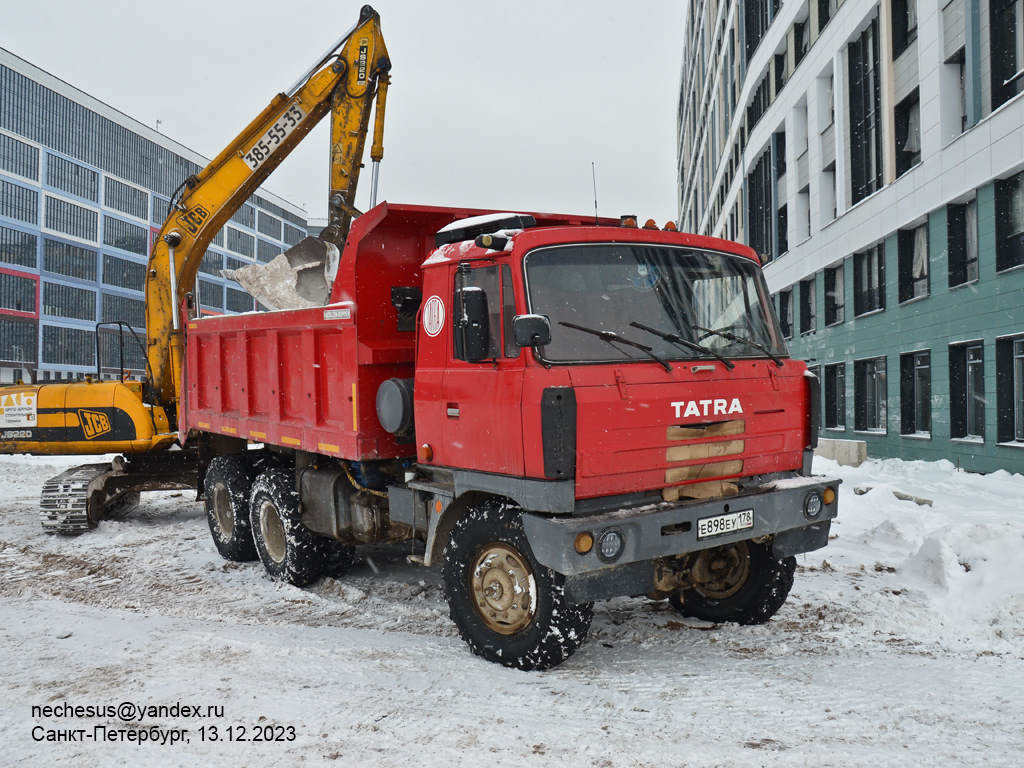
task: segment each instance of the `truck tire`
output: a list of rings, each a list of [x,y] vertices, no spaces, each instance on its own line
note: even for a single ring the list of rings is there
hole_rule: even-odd
[[[732,622],[744,625],[762,624],[768,621],[784,604],[793,585],[796,558],[790,557],[779,560],[772,556],[769,544],[759,544],[749,540],[702,551],[691,573],[693,587],[670,597],[670,602],[681,614],[714,623]]]
[[[593,616],[592,603],[572,606],[567,604],[564,593],[564,577],[539,564],[533,556],[522,527],[520,509],[510,504],[489,502],[470,509],[456,524],[443,557],[443,579],[451,616],[464,640],[475,654],[495,663],[524,670],[543,670],[556,666],[570,657],[585,641]]]
[[[271,578],[300,587],[309,585],[320,577],[323,565],[320,537],[301,524],[298,493],[295,489],[294,472],[286,469],[271,469],[260,474],[253,484],[250,499],[251,526],[256,549],[260,559]]]
[[[204,483],[205,511],[214,543],[221,556],[230,561],[243,562],[256,560],[258,556],[252,533],[249,509],[249,501],[252,478],[252,471],[243,455],[222,455],[214,458],[209,464]]]

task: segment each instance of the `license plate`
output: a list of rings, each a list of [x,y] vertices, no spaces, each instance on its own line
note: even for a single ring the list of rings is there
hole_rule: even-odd
[[[697,539],[703,539],[752,528],[754,523],[754,513],[752,509],[748,509],[726,514],[699,519],[697,526]]]

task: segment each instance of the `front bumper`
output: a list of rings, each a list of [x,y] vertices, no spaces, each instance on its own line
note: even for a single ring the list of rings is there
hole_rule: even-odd
[[[523,526],[534,555],[539,563],[568,577],[608,574],[630,570],[646,572],[647,568],[623,569],[630,564],[648,564],[658,558],[666,558],[745,540],[774,536],[773,550],[776,557],[785,557],[825,546],[830,522],[838,513],[838,479],[812,476],[776,480],[737,496],[709,501],[681,503],[658,503],[587,516],[551,517],[530,513],[523,513]],[[742,510],[753,510],[753,527],[709,538],[698,538],[698,520]],[[576,536],[587,531],[598,542],[602,533],[611,528],[617,528],[625,541],[621,553],[612,563],[599,558],[597,544],[585,555],[575,550]],[[831,504],[823,504],[819,514],[810,520],[804,513],[804,502],[813,490],[820,496],[830,487],[836,495]]]

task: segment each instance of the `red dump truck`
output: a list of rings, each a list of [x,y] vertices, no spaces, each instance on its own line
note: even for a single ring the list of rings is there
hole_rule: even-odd
[[[586,640],[594,601],[625,595],[667,599],[683,614],[710,621],[765,622],[782,606],[792,585],[796,554],[824,547],[837,509],[838,480],[811,476],[810,463],[818,426],[818,383],[803,363],[789,358],[755,253],[740,244],[617,220],[383,204],[354,220],[323,306],[187,321],[181,422],[200,447],[200,470],[211,531],[220,553],[233,560],[260,558],[271,576],[300,585],[347,570],[356,545],[411,539],[423,542],[419,563],[440,563],[451,616],[475,654],[521,669],[545,669],[564,661]]]

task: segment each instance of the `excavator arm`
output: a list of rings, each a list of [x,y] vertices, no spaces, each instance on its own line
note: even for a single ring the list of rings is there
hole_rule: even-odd
[[[341,250],[355,211],[354,202],[373,102],[377,103],[371,159],[377,164],[383,156],[384,108],[391,64],[380,28],[380,16],[369,6],[363,6],[359,22],[285,93],[280,93],[206,168],[183,183],[181,196],[172,205],[149,259],[146,286],[147,355],[151,378],[151,397],[167,411],[170,420],[175,422],[181,383],[182,337],[180,311],[185,295],[192,290],[199,266],[210,242],[235,212],[318,123],[330,112],[331,122],[329,221],[321,237]]]

